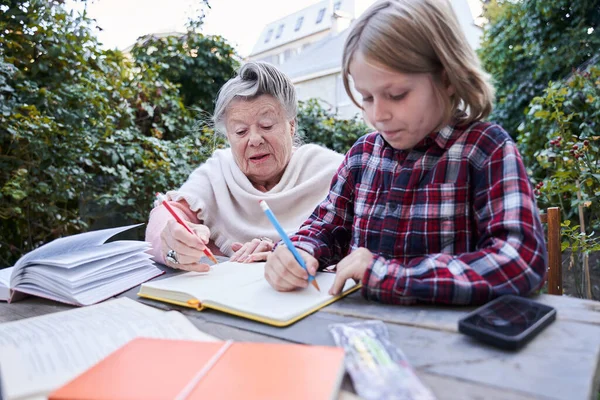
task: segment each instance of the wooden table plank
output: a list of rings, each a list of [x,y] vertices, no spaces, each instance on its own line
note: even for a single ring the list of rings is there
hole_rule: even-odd
[[[30,297],[26,299],[12,304],[0,302],[0,323],[18,320],[67,310],[74,308],[75,307],[45,299],[34,297]]]
[[[404,351],[419,376],[432,390],[439,399],[529,399],[533,398],[552,399],[597,399],[600,357],[600,304],[595,302],[556,296],[538,296],[537,301],[557,307],[559,317],[531,343],[517,353],[503,351],[479,343],[457,332],[457,321],[471,308],[454,307],[412,306],[408,307],[388,306],[365,301],[359,294],[355,294],[324,309],[287,328],[277,328],[213,311],[201,312],[136,297],[136,287],[123,295],[164,310],[176,309],[181,311],[201,330],[220,338],[240,341],[287,342],[332,345],[333,341],[328,329],[331,323],[346,323],[368,319],[379,319],[385,321],[392,341]],[[0,323],[69,309],[73,307],[38,298],[29,298],[13,304],[0,303]],[[351,383],[346,376],[344,389],[352,391]]]
[[[473,400],[477,399],[496,400],[506,399],[509,393],[511,400],[529,400],[542,397],[534,397],[530,395],[507,390],[506,388],[497,388],[480,385],[458,379],[450,378],[425,371],[416,370],[417,374],[422,381],[429,387],[438,399],[459,400]],[[263,341],[279,343],[288,343],[288,341],[278,339],[271,336],[258,334],[250,331],[241,330],[231,326],[214,323],[209,321],[196,314],[196,318],[189,319],[200,329],[209,334],[222,339],[230,339],[240,341]],[[357,395],[351,395],[354,391],[350,377],[346,373],[342,386],[343,391],[340,395],[340,400],[358,399]]]
[[[322,310],[323,312],[365,319],[376,319],[397,324],[451,332],[458,332],[458,320],[476,307],[459,307],[420,305],[406,306],[386,305],[367,301],[358,292],[345,297],[344,301],[339,301]],[[563,296],[541,295],[531,299],[553,307],[557,309],[557,319],[561,321],[568,321],[594,325],[600,328],[600,302]]]
[[[480,386],[491,392],[495,392],[500,396],[510,392],[512,397],[520,396],[525,398],[534,396],[551,399],[588,399],[597,389],[595,379],[600,353],[600,331],[595,325],[566,321],[558,321],[552,324],[527,346],[518,352],[503,351],[480,343],[451,329],[462,315],[466,314],[469,309],[445,310],[441,311],[437,308],[422,309],[407,307],[395,307],[401,316],[382,313],[378,316],[376,305],[368,303],[361,307],[355,307],[352,315],[366,315],[385,319],[392,342],[400,347],[418,372],[465,383],[457,386]],[[201,312],[183,308],[182,312],[192,321],[197,320],[238,327],[248,332],[292,342],[325,345],[334,345],[328,329],[329,325],[335,323],[349,323],[363,320],[327,310],[312,315],[287,328],[276,328],[213,311]],[[442,321],[449,329],[436,330],[434,321]],[[346,308],[343,300],[337,303],[338,308]],[[405,322],[395,324],[389,320]],[[416,313],[411,315],[413,309]]]

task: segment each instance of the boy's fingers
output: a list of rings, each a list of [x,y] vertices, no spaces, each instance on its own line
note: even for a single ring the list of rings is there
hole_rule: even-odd
[[[276,273],[274,269],[270,269],[265,271],[265,277],[267,281],[275,290],[280,291],[292,291],[296,287],[283,279]]]
[[[308,280],[308,273],[298,262],[291,251],[287,247],[283,246],[281,247],[277,247],[282,249],[279,254],[281,255],[282,264],[286,266],[286,268],[289,272],[291,274],[300,279],[304,280]]]
[[[306,287],[308,283],[308,275],[306,271],[298,265],[294,258],[291,263],[284,264],[280,264],[274,268],[274,271],[279,278],[287,282],[295,287]]]
[[[265,269],[265,276],[270,284],[277,290],[282,291],[287,291],[299,288],[307,287],[308,283],[308,276],[307,271],[300,267],[290,251],[286,247],[282,247],[273,252],[268,255],[267,265]]]
[[[309,274],[313,276],[315,275],[318,268],[318,263],[316,259],[315,259],[311,256],[307,254],[302,254],[304,257],[305,263]]]
[[[338,269],[335,276],[334,282],[331,287],[329,291],[330,296],[331,295],[338,295],[341,291],[345,284],[346,280],[350,277],[348,273],[349,269],[348,268],[344,269],[339,269],[338,267]]]

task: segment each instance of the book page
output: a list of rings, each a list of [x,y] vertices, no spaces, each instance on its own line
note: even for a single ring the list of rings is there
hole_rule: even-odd
[[[57,239],[38,248],[30,252],[19,259],[14,267],[20,267],[29,263],[35,263],[41,261],[46,258],[50,258],[56,256],[61,257],[68,253],[73,252],[86,247],[101,245],[113,236],[119,233],[143,224],[136,224],[127,226],[88,232]]]
[[[141,241],[115,241],[101,245],[88,247],[67,253],[44,258],[41,263],[45,265],[70,269],[77,267],[96,261],[103,260],[126,253],[147,251],[150,247],[150,243]],[[31,265],[37,263],[37,261],[30,261]]]
[[[126,298],[119,298],[101,304],[28,319],[0,324],[0,372],[4,396],[8,400],[46,394],[66,383],[132,339],[138,337],[146,337],[211,341],[216,339],[200,331],[180,313],[160,311]]]
[[[191,272],[143,284],[139,294],[145,294],[158,298],[169,299],[185,303],[189,298],[194,298],[206,303],[284,322],[302,314],[334,298],[328,293],[335,278],[335,274],[321,272],[317,274],[316,278],[320,288],[320,293],[311,284],[307,288],[289,292],[279,292],[272,288],[264,278],[264,269],[265,263],[257,263],[247,264],[232,262],[225,262],[214,265],[209,273],[199,273]],[[353,280],[348,280],[345,285],[344,292],[356,285]]]
[[[14,267],[10,267],[8,268],[0,269],[0,301],[7,301],[10,297],[10,280]]]
[[[197,299],[201,301],[210,300],[214,300],[225,292],[234,291],[239,288],[258,281],[264,280],[264,267],[265,263],[258,263],[246,264],[234,262],[223,262],[216,265],[212,266],[210,271],[205,273],[190,272],[143,284],[139,293],[145,293],[159,297],[164,297],[167,292],[168,297],[173,300],[184,302],[191,298]],[[153,292],[148,292],[149,288]]]
[[[236,310],[261,317],[265,317],[283,322],[290,320],[334,298],[328,292],[334,282],[335,274],[320,272],[315,276],[321,290],[320,292],[311,285],[306,288],[288,292],[278,292],[264,279],[242,287],[226,292],[219,296],[214,298],[214,301]],[[345,284],[343,291],[350,289],[357,284],[350,278]]]

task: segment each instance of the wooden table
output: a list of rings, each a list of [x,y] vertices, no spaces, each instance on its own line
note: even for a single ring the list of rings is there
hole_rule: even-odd
[[[536,300],[557,308],[557,320],[518,353],[499,350],[479,343],[457,332],[457,321],[472,308],[425,306],[388,306],[365,301],[356,293],[286,328],[276,328],[212,311],[199,312],[144,299],[136,299],[137,287],[123,295],[162,309],[177,309],[189,318],[200,330],[220,338],[240,341],[279,342],[334,345],[328,330],[330,324],[375,319],[383,320],[388,328],[392,341],[404,351],[423,382],[430,387],[438,399],[570,399],[597,399],[600,377],[600,302],[558,296],[540,295]],[[0,323],[65,310],[68,306],[37,298],[29,298],[13,304],[0,303]],[[347,377],[342,388],[352,392],[351,383]]]

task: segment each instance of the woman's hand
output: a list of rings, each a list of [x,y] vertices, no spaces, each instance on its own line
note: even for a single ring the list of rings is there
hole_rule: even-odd
[[[329,295],[338,295],[342,290],[347,280],[352,279],[356,282],[360,282],[365,274],[366,269],[370,266],[373,261],[373,255],[367,248],[358,248],[339,262],[336,267],[336,276],[333,284],[329,291]]]
[[[269,254],[265,268],[265,278],[272,287],[278,291],[291,291],[300,288],[304,288],[308,286],[308,273],[314,276],[318,267],[318,261],[308,253],[302,250],[296,249],[305,262],[308,272],[300,266],[288,248],[281,244],[274,252]]]
[[[273,242],[269,239],[262,238],[260,239],[254,239],[251,241],[243,244],[238,242],[232,243],[232,250],[236,251],[228,261],[235,261],[244,263],[248,263],[261,261],[265,261],[272,250],[274,246]]]
[[[161,234],[161,240],[162,250],[166,260],[166,264],[171,267],[188,271],[205,272],[209,271],[211,267],[207,264],[197,262],[205,255],[203,251],[209,241],[210,233],[209,228],[204,225],[187,222],[188,227],[197,234],[195,235],[191,234],[182,226],[174,220],[169,220]],[[170,252],[177,262],[174,262],[166,255]]]

